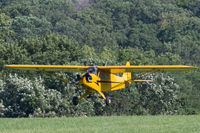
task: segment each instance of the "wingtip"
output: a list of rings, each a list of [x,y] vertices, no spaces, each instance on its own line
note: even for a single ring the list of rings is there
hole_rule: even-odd
[[[199,69],[199,67],[193,66],[189,67],[192,69]]]
[[[10,65],[4,65],[4,67],[10,67]]]
[[[9,68],[16,67],[16,65],[4,65],[4,67]]]

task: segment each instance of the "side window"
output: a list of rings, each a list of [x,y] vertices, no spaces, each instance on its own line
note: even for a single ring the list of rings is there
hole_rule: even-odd
[[[110,74],[102,72],[100,72],[99,78],[100,76],[101,80],[109,80],[107,81],[111,80],[110,75]]]

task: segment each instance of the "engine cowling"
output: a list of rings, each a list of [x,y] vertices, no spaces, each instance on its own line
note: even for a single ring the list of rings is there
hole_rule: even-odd
[[[86,75],[86,81],[91,82],[92,82],[92,75],[91,77],[88,73],[88,75]]]

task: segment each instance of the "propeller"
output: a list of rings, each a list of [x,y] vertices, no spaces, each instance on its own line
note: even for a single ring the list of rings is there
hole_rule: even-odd
[[[82,77],[78,74],[76,75],[76,79],[71,82],[67,84],[68,89],[72,83],[73,84],[74,84],[81,80]]]
[[[73,84],[74,84],[78,82],[85,77],[87,78],[85,79],[89,82],[92,82],[92,78],[89,74],[88,72],[83,75],[82,76],[78,74],[76,75],[76,79],[73,81],[67,84],[68,89],[72,83]]]
[[[69,84],[73,84],[79,81],[84,77],[82,75],[81,77],[78,73],[76,76],[76,79]]]

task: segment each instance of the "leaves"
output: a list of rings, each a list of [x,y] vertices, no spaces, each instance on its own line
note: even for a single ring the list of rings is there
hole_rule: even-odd
[[[200,62],[200,37],[199,0],[194,1],[182,0],[155,0],[151,1],[133,0],[104,0],[98,1],[94,0],[90,1],[90,6],[78,11],[70,1],[62,0],[53,1],[51,0],[34,0],[30,1],[20,0],[1,0],[0,5],[2,8],[0,12],[0,90],[1,95],[0,100],[0,116],[16,117],[35,116],[39,117],[62,116],[82,116],[107,115],[160,114],[182,114],[199,113],[199,71],[179,74],[177,73],[162,75],[155,75],[155,82],[151,83],[140,83],[134,84],[123,90],[112,92],[106,94],[112,96],[113,105],[106,107],[104,103],[92,99],[85,100],[76,107],[71,105],[71,100],[73,96],[82,94],[84,90],[76,87],[67,88],[65,84],[58,80],[35,72],[13,71],[8,71],[2,67],[6,64],[33,64],[78,65],[123,65],[128,61],[133,65],[190,65],[199,66]],[[71,81],[76,75],[76,73],[57,73],[58,75]],[[5,98],[10,97],[11,102]],[[14,74],[9,77],[9,73]],[[150,74],[149,78],[153,78]]]

